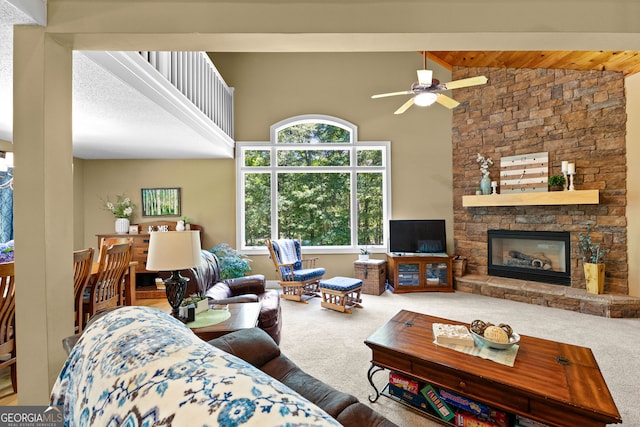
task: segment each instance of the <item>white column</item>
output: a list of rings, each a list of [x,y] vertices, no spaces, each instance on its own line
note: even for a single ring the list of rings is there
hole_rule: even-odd
[[[60,45],[47,35],[42,27],[30,26],[16,26],[14,32],[14,86],[15,208],[16,314],[18,397],[20,405],[42,405],[48,403],[51,388],[66,358],[61,342],[62,338],[73,333],[73,275],[72,271],[73,229],[72,130],[71,124],[72,108],[72,60],[71,49]]]

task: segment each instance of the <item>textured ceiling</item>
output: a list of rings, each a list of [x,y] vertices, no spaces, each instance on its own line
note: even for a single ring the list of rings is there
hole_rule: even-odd
[[[34,24],[36,22],[7,2],[0,0],[0,139],[7,141],[12,141],[11,133],[13,117],[13,113],[12,99],[13,101],[12,71],[13,57],[12,59],[13,45],[13,24]]]
[[[76,157],[87,159],[135,159],[210,158],[229,157],[228,150],[203,136],[131,87],[100,67],[82,53],[75,51],[73,55],[73,152]],[[12,85],[13,63],[13,24],[37,24],[33,20],[4,0],[0,0],[0,140],[13,141],[13,89]]]

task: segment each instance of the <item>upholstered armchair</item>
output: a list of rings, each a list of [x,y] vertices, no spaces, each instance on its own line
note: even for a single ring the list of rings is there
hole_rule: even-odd
[[[261,306],[258,321],[258,326],[270,335],[275,342],[279,343],[282,324],[281,319],[281,308],[277,289],[266,289],[265,279],[263,275],[258,274],[231,279],[220,280],[220,271],[218,259],[214,254],[206,250],[201,250],[202,261],[199,267],[181,271],[183,276],[189,278],[186,295],[197,293],[207,296],[210,304],[227,304],[253,302],[260,302]]]

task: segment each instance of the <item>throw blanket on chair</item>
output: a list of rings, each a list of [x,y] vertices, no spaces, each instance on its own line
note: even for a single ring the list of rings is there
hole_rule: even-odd
[[[113,310],[97,320],[86,329],[70,354],[52,390],[51,404],[63,406],[65,426],[150,426],[154,425],[175,426],[221,426],[225,427],[266,426],[340,426],[337,422],[326,413],[291,389],[244,361],[212,346],[198,338],[183,324],[162,311],[150,307],[130,306]]]
[[[280,239],[272,241],[277,245],[278,252],[280,259],[280,264],[294,264],[294,269],[301,269],[300,255],[296,246],[296,241],[292,239]]]

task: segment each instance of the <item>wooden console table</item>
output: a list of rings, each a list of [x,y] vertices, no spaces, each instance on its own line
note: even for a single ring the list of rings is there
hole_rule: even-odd
[[[376,393],[369,400],[375,402],[380,395],[372,380],[373,375],[380,370],[387,369],[459,394],[512,414],[518,414],[553,426],[564,427],[603,427],[607,424],[618,423],[622,420],[591,350],[587,348],[521,335],[518,352],[514,366],[510,367],[434,344],[432,323],[464,324],[463,323],[402,310],[369,337],[364,343],[372,349],[372,358],[368,378]]]
[[[119,234],[115,233],[97,234],[98,249],[103,239],[132,239],[132,261],[137,262],[136,274],[138,275],[137,286],[135,289],[135,297],[140,299],[151,298],[164,298],[166,294],[165,290],[156,289],[155,286],[140,286],[141,283],[146,282],[139,276],[144,274],[155,277],[158,271],[147,270],[146,266],[150,235],[148,231],[150,225],[156,228],[159,226],[167,226],[169,231],[175,231],[176,221],[161,220],[137,224],[141,232],[138,234]],[[196,230],[201,231],[200,236],[202,240],[202,227],[195,224],[190,224],[191,230]]]

